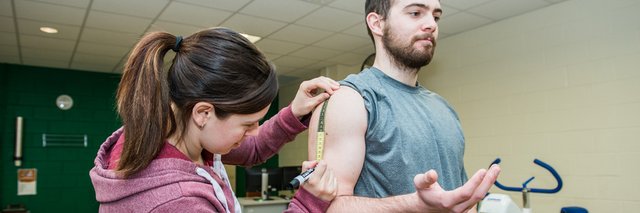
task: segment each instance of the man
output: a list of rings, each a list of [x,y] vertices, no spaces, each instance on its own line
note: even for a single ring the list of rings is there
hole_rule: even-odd
[[[483,168],[468,180],[463,164],[464,139],[457,115],[443,98],[418,84],[417,79],[420,68],[428,64],[433,57],[438,31],[437,22],[443,11],[438,0],[367,0],[365,5],[366,23],[376,49],[376,57],[373,66],[356,75],[351,75],[341,82],[343,86],[330,99],[325,115],[325,128],[324,159],[339,179],[338,194],[328,211],[397,212],[475,212],[475,204],[480,201],[497,178],[499,167],[493,166],[486,172]],[[309,156],[315,156],[316,146],[316,136],[320,107],[314,112],[309,130]]]

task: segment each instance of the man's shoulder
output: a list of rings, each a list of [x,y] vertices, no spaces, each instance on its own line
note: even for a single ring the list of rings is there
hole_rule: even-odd
[[[361,96],[367,96],[367,94],[378,89],[379,88],[383,87],[378,79],[377,80],[378,76],[373,73],[372,71],[368,70],[364,70],[361,72],[356,74],[352,74],[348,76],[344,79],[340,81],[341,87],[347,87],[358,93]]]
[[[358,100],[362,100],[363,98],[359,91],[354,88],[350,86],[344,85],[340,85],[340,89],[336,90],[329,100],[330,103],[339,102],[350,102]]]
[[[341,81],[339,82],[342,83],[349,83],[360,82],[365,81],[365,82],[373,78],[376,78],[375,71],[374,69],[368,68],[369,69],[365,69],[358,73],[350,74]]]

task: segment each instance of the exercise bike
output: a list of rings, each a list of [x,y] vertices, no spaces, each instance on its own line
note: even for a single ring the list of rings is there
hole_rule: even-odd
[[[527,185],[536,177],[531,177],[522,184],[522,187],[513,187],[505,186],[496,180],[495,185],[499,188],[506,191],[522,192],[523,202],[523,207],[521,210],[508,195],[503,194],[491,193],[486,196],[480,204],[478,213],[532,213],[532,211],[529,197],[529,193],[542,193],[551,194],[556,193],[562,189],[563,183],[561,178],[554,168],[540,160],[534,159],[534,163],[548,170],[553,176],[557,182],[556,188],[550,189],[528,188]],[[498,164],[502,161],[498,158],[491,163],[491,165]]]

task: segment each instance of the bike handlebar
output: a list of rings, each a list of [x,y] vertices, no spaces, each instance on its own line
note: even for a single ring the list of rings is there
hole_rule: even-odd
[[[547,194],[557,193],[562,188],[563,184],[562,180],[558,173],[556,172],[554,168],[540,160],[536,159],[534,159],[534,163],[544,168],[550,172],[553,175],[557,182],[557,186],[555,188],[551,189],[528,188],[530,192],[539,193],[549,193]],[[506,191],[515,191],[519,192],[528,187],[525,186],[535,177],[532,177],[523,183],[523,187],[513,187],[505,186],[501,184],[496,180],[495,185],[499,188]],[[491,165],[495,164],[499,164],[501,162],[500,158],[496,158],[491,164]]]

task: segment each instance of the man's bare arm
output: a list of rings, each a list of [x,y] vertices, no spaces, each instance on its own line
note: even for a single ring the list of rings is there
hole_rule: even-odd
[[[363,98],[355,91],[351,88],[343,86],[333,94],[329,101],[325,114],[325,133],[324,154],[322,157],[327,163],[336,176],[339,184],[338,191],[338,196],[343,195],[353,195],[353,191],[363,165],[365,152],[364,136],[367,125],[367,114],[364,104]],[[309,127],[309,141],[308,152],[309,160],[316,160],[316,142],[318,123],[320,111],[323,104],[317,107],[312,115]]]

